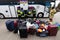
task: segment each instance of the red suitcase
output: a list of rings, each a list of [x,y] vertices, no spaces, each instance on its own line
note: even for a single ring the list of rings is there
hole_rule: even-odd
[[[49,36],[56,36],[56,35],[58,31],[58,27],[55,25],[49,25],[48,28]]]

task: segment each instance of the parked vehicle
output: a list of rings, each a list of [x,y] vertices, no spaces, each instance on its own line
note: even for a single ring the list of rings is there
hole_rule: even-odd
[[[7,2],[6,4],[4,3],[4,4],[2,3],[2,4],[0,3],[1,5],[0,5],[0,18],[15,18],[19,16],[17,15],[17,7],[20,6],[20,3],[18,2],[15,3],[15,2],[13,3],[12,1],[11,3],[8,4]],[[44,3],[37,3],[32,1],[32,0],[30,4],[28,4],[28,6],[33,6],[36,9],[36,16],[43,17],[44,18],[44,17],[49,17],[49,8],[46,5],[40,5]],[[50,3],[47,5],[50,6]],[[3,5],[2,4],[3,4]]]

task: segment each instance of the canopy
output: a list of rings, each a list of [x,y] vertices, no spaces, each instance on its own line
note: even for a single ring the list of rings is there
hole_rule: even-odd
[[[15,4],[20,4],[19,1],[21,0],[0,0],[0,5],[4,4],[2,5],[8,4],[6,5],[10,4],[14,5],[13,4],[17,5]],[[35,2],[35,4],[40,4],[44,5],[46,1],[51,2],[56,0],[27,0],[29,1],[27,2],[31,2],[29,3],[30,5],[32,1],[33,2]],[[26,0],[25,0],[22,1],[28,1]]]
[[[8,5],[13,4],[11,5],[18,4],[19,0],[0,0],[0,5]]]
[[[55,2],[55,0],[28,0],[28,4],[38,4],[46,6],[50,6],[50,2]]]

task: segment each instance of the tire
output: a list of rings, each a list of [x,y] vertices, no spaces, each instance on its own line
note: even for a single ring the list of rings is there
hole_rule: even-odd
[[[45,14],[41,12],[37,14],[37,17],[41,17],[41,19],[44,15]]]
[[[4,18],[6,17],[2,14],[0,14],[0,18]]]

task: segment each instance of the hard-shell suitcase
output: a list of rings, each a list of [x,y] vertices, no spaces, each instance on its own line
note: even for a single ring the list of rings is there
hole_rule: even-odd
[[[20,38],[27,38],[28,37],[27,26],[26,28],[26,23],[22,23],[22,25],[19,25],[19,28]]]
[[[58,31],[58,27],[55,25],[49,25],[48,28],[49,36],[56,36]]]
[[[14,21],[9,20],[7,21],[6,22],[6,27],[9,31],[13,31],[15,29],[14,26]]]
[[[21,27],[19,28],[20,38],[27,38],[28,37],[27,28],[25,27]]]

